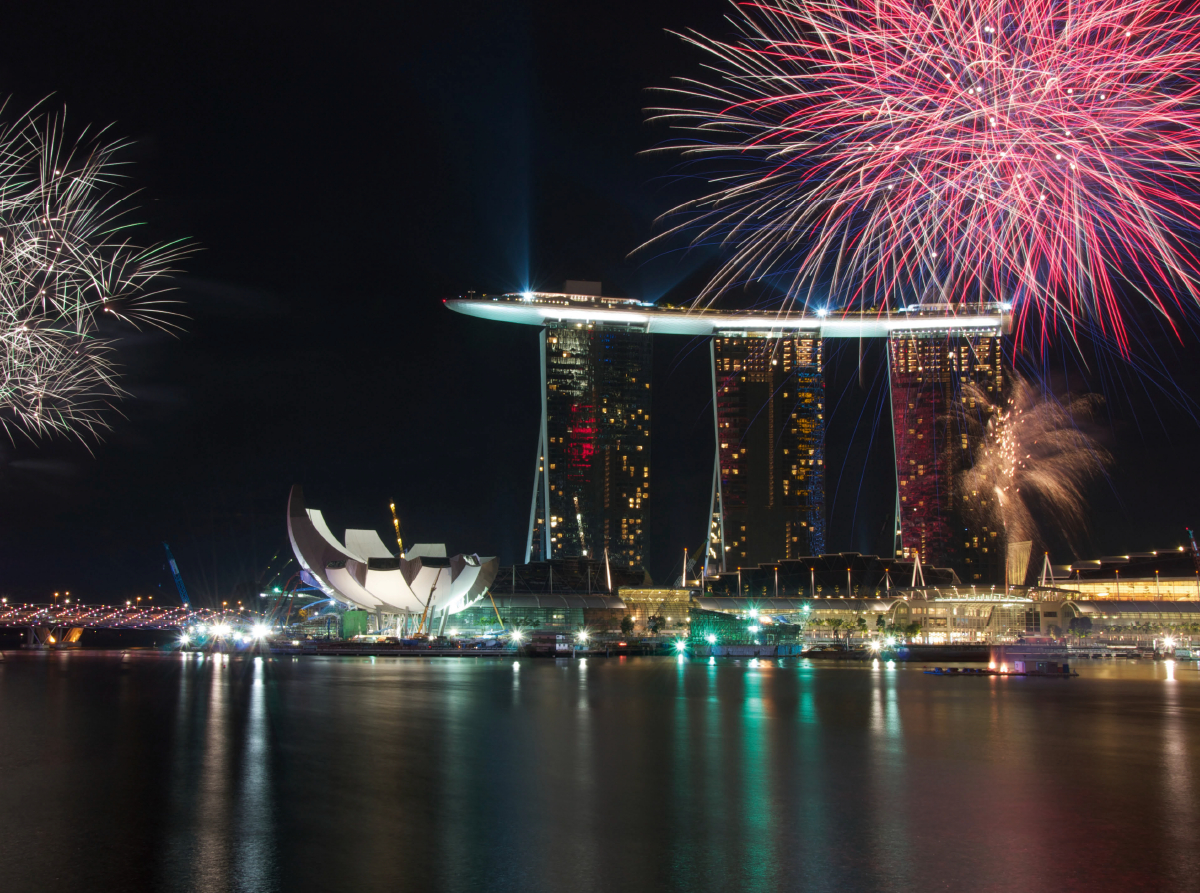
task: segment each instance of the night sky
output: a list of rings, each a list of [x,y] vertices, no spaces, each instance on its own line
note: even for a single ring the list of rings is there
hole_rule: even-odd
[[[464,318],[443,309],[442,299],[463,293],[559,287],[566,278],[602,280],[606,294],[683,302],[715,261],[709,250],[628,254],[656,231],[655,216],[699,189],[668,157],[639,154],[667,140],[667,130],[644,123],[651,88],[700,70],[701,58],[665,28],[730,33],[719,1],[510,3],[472,0],[454,4],[136,3],[15,5],[0,30],[0,87],[11,114],[46,98],[76,128],[103,124],[136,143],[125,154],[148,240],[188,237],[201,249],[179,282],[190,320],[183,336],[130,335],[122,346],[130,399],[108,436],[88,449],[61,441],[0,446],[0,594],[41,600],[66,588],[90,602],[174,591],[160,544],[168,541],[197,600],[250,597],[273,554],[286,551],[285,508],[289,485],[300,482],[333,527],[389,527],[388,501],[396,500],[408,541],[436,541],[510,562],[522,552],[532,484],[538,407],[536,331]],[[1185,525],[1200,524],[1200,426],[1187,406],[1119,364],[1081,368],[1051,355],[1043,365],[1055,386],[1104,390],[1110,398],[1102,436],[1118,458],[1109,478],[1095,488],[1093,524],[1078,557],[1178,545]],[[712,460],[706,352],[682,337],[656,340],[650,570],[662,582],[677,574],[682,548],[703,541]],[[827,494],[831,550],[886,551],[894,492],[890,431],[874,428],[884,374],[882,349],[869,345],[859,386],[857,345],[831,348]],[[1200,394],[1189,333],[1182,344],[1158,338],[1158,361],[1185,393]]]

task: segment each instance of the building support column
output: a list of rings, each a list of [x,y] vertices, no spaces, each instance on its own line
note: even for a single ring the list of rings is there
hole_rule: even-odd
[[[543,545],[542,556],[543,560],[549,560],[553,557],[551,551],[551,516],[549,475],[548,400],[547,353],[548,327],[541,328],[540,359],[541,421],[543,507],[544,511],[543,526]]]
[[[525,564],[531,563],[532,549],[539,492],[543,472],[545,451],[542,439],[541,428],[539,428],[539,434],[537,452],[537,460],[535,464],[535,471],[525,555]]]
[[[540,486],[543,504],[543,520],[541,548],[541,560],[548,560],[551,556],[549,487],[548,466],[548,441],[547,346],[548,328],[543,326],[540,330],[539,353],[541,419],[540,420],[537,459],[527,538],[525,561],[527,565],[531,560],[539,491]]]
[[[718,569],[722,574],[726,570],[724,505],[721,485],[720,442],[721,437],[718,407],[717,369],[715,355],[715,339],[710,338],[710,361],[714,426],[714,472],[709,513],[704,564],[707,568],[715,544]]]
[[[888,398],[891,422],[893,445],[893,466],[894,470],[896,499],[895,499],[892,559],[901,557],[903,553],[902,518],[902,507],[900,489],[895,410],[894,401],[892,368],[894,363],[894,352],[893,339],[889,336],[887,343]]]

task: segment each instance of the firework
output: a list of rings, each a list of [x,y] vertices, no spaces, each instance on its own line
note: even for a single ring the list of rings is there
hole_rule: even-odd
[[[177,244],[142,249],[129,240],[124,198],[114,194],[119,177],[116,154],[123,144],[86,138],[72,143],[65,141],[61,118],[30,115],[0,128],[0,424],[11,439],[16,432],[31,437],[59,434],[92,436],[107,426],[108,409],[121,395],[110,323],[173,328],[176,317],[163,283],[185,251]]]
[[[738,39],[725,42],[694,34],[683,37],[709,55],[711,79],[684,81],[668,92],[679,105],[652,109],[650,114],[692,135],[673,147],[709,160],[710,193],[671,212],[685,215],[670,232],[686,231],[697,242],[721,241],[730,251],[704,296],[709,299],[737,283],[774,278],[794,301],[891,308],[913,303],[1011,302],[1022,337],[1050,338],[1058,327],[1085,328],[1128,349],[1127,310],[1141,300],[1171,320],[1200,297],[1195,256],[1188,243],[1200,217],[1194,180],[1200,158],[1200,13],[1194,5],[1164,0],[996,0],[969,4],[952,0],[775,0],[737,4]]]
[[[947,466],[960,465],[954,476],[957,494],[965,518],[977,529],[999,530],[1008,542],[1043,541],[1035,517],[1046,519],[1070,539],[1086,528],[1086,490],[1111,461],[1111,456],[1081,427],[1091,420],[1103,401],[1097,394],[1076,397],[1060,402],[1048,397],[1029,382],[1013,373],[1007,386],[1008,398],[993,406],[983,388],[975,384],[963,385],[956,426],[971,447],[969,451],[947,446]]]

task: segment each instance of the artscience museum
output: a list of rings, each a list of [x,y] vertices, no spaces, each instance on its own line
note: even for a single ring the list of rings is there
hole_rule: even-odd
[[[302,488],[298,484],[291,489],[288,510],[288,532],[292,549],[306,581],[345,605],[369,611],[379,617],[378,629],[407,626],[411,618],[428,617],[428,627],[443,626],[447,618],[471,606],[484,597],[497,575],[498,559],[469,554],[448,555],[443,544],[415,544],[396,556],[374,530],[347,529],[343,541],[334,536],[320,511],[306,507]]]

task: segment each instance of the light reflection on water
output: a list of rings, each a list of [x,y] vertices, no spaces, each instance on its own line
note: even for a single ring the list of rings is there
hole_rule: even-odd
[[[1194,663],[1083,667],[1077,680],[938,678],[889,662],[846,668],[793,660],[432,660],[13,654],[0,664],[0,840],[4,890],[43,889],[49,864],[55,883],[85,889],[240,890],[620,890],[1069,889],[1085,876],[1132,889],[1184,889],[1198,876],[1200,676]]]

